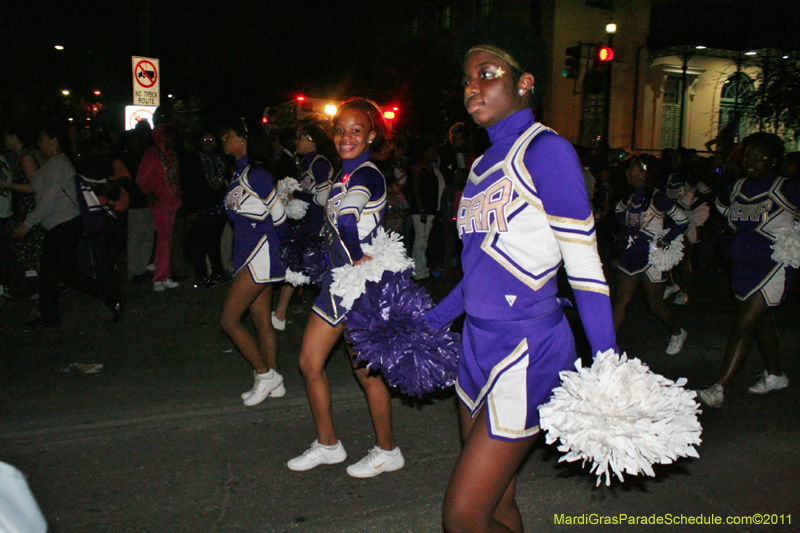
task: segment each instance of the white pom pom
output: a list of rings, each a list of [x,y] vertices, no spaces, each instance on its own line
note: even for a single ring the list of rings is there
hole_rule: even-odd
[[[278,197],[286,207],[293,198],[292,193],[295,191],[301,190],[301,185],[295,178],[289,177],[285,177],[277,182],[276,189],[276,193]]]
[[[662,272],[667,272],[677,265],[682,260],[684,247],[683,240],[683,235],[678,235],[673,241],[663,248],[658,246],[658,242],[662,237],[668,233],[668,230],[662,230],[655,234],[653,239],[650,243],[649,262],[658,270]]]
[[[774,249],[771,258],[776,262],[794,268],[800,268],[800,220],[791,227],[783,228],[776,231],[776,237],[770,248]]]
[[[291,199],[285,206],[285,210],[287,217],[291,219],[298,220],[302,219],[306,214],[309,204],[305,201],[297,199]]]
[[[371,260],[356,266],[349,264],[333,269],[333,281],[331,285],[331,293],[342,298],[342,306],[349,311],[354,301],[364,293],[367,281],[378,282],[385,271],[398,272],[405,270],[413,266],[413,262],[407,255],[400,236],[393,232],[387,232],[382,228],[378,228],[377,233],[371,244],[362,245],[362,249],[365,255],[370,256]]]
[[[705,224],[709,217],[710,211],[708,204],[704,203],[688,212],[688,216],[690,225],[696,227],[700,227]]]
[[[638,359],[631,359],[608,350],[597,354],[591,368],[583,368],[579,359],[575,365],[577,371],[560,372],[561,386],[554,389],[550,402],[539,407],[541,428],[547,431],[546,442],[550,444],[559,440],[558,450],[567,453],[558,461],[590,461],[592,465],[590,472],[596,474],[598,487],[604,477],[609,486],[612,473],[624,482],[623,472],[633,475],[641,473],[654,477],[653,464],[668,464],[680,457],[699,457],[693,446],[700,445],[702,429],[698,420],[699,406],[695,400],[696,392],[683,389],[687,381],[683,378],[674,382],[654,373]]]
[[[304,274],[295,272],[287,268],[285,276],[286,282],[296,287],[302,285],[310,283],[310,278]]]

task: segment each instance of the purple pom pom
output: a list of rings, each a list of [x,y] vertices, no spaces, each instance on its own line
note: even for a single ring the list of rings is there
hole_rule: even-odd
[[[447,326],[432,332],[423,314],[433,306],[430,296],[410,279],[411,269],[396,273],[386,272],[379,283],[367,282],[365,293],[355,301],[351,310],[347,315],[346,337],[353,344],[356,360],[366,362],[368,368],[380,371],[390,386],[398,387],[403,394],[418,397],[453,384],[456,378],[460,339],[457,333],[450,332]]]
[[[330,268],[330,263],[324,249],[323,240],[318,231],[310,231],[300,226],[290,227],[287,235],[281,242],[279,257],[286,268],[309,277],[313,285],[320,285],[322,279]]]

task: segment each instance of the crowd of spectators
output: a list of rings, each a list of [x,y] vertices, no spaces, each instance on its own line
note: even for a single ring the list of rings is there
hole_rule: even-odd
[[[164,118],[153,130],[145,120],[132,130],[123,132],[104,129],[84,132],[71,124],[49,120],[21,125],[8,122],[2,124],[3,148],[0,163],[0,301],[39,299],[40,316],[32,323],[54,325],[60,321],[52,292],[53,283],[64,282],[97,296],[111,308],[114,321],[120,318],[124,301],[117,278],[133,283],[149,281],[156,293],[179,286],[182,280],[197,289],[207,290],[232,279],[231,232],[222,204],[233,170],[233,161],[222,153],[219,133],[212,123],[184,128]],[[459,121],[446,131],[390,136],[373,158],[387,179],[387,227],[400,234],[414,265],[414,279],[421,281],[443,277],[456,282],[460,277],[460,246],[455,213],[472,164],[486,146],[485,131]],[[587,195],[594,210],[600,253],[607,267],[615,263],[625,245],[614,207],[631,193],[625,174],[631,153],[596,142],[593,146],[574,146],[583,167]],[[57,280],[49,279],[42,262],[47,234],[68,218],[75,228],[80,205],[61,205],[76,199],[74,188],[55,195],[64,197],[55,203],[36,185],[54,163],[46,148],[47,128],[61,141],[57,159],[63,163],[64,185],[72,182],[71,170],[87,178],[103,208],[103,228],[89,239],[90,265],[86,266],[86,235],[71,230],[69,243],[77,249],[59,256],[58,265],[75,260],[78,268],[56,273]],[[665,192],[676,182],[706,189],[696,200],[713,203],[714,194],[742,175],[742,155],[735,144],[705,155],[689,149],[667,149],[656,155],[664,165],[653,186]],[[692,269],[722,271],[726,268],[730,233],[725,221],[711,208],[709,222],[697,230],[692,255],[670,278],[675,305],[686,304]],[[275,180],[297,176],[303,154],[296,153],[296,129],[285,127],[268,130],[273,147]],[[799,156],[792,152],[785,157],[782,175],[797,178]],[[55,209],[55,219],[42,218],[41,212]],[[47,292],[42,300],[42,279]]]

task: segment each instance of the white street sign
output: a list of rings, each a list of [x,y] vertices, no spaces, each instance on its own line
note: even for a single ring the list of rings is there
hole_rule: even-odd
[[[132,56],[133,78],[133,104],[141,106],[160,106],[160,74],[159,60],[154,58]]]
[[[142,106],[130,105],[125,107],[125,129],[130,130],[134,129],[137,123],[142,120],[147,120],[150,124],[151,128],[154,128],[153,117],[157,107],[155,106]]]

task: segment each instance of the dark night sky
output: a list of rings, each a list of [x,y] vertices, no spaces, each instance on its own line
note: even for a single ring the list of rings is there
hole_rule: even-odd
[[[99,87],[111,105],[131,103],[131,55],[146,55],[160,59],[162,100],[168,92],[183,99],[193,94],[200,96],[205,106],[236,112],[254,112],[289,99],[300,92],[314,96],[346,96],[370,86],[366,74],[373,35],[364,0],[257,1],[253,0],[152,0],[150,4],[150,52],[145,52],[141,11],[144,1],[85,0],[6,1],[0,9],[0,61],[5,79],[0,93],[7,101],[8,95],[34,94],[38,89],[48,95],[65,86],[84,94]],[[66,49],[60,53],[52,47],[62,43]]]

